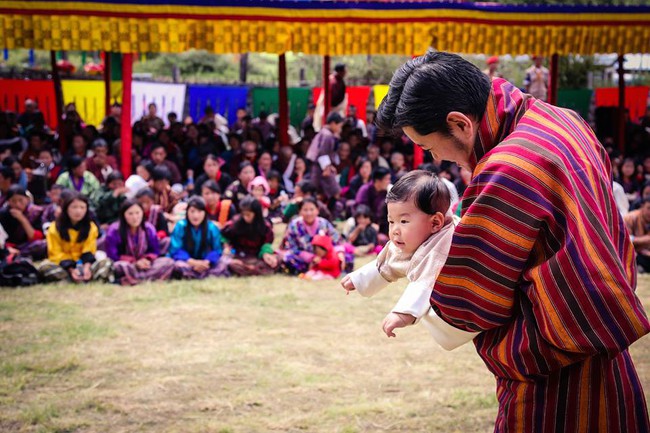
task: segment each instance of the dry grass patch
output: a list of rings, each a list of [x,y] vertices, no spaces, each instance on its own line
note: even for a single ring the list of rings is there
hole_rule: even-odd
[[[380,322],[401,292],[397,286],[368,301],[355,294],[346,297],[336,282],[309,283],[290,276],[268,277],[146,284],[132,288],[94,284],[82,286],[52,285],[0,292],[0,431],[15,432],[272,432],[491,432],[496,411],[495,384],[470,344],[450,353],[436,347],[420,326],[400,331],[397,339],[387,339],[380,330]],[[650,389],[650,340],[644,339],[631,348],[644,384]],[[650,278],[641,278],[639,292],[649,308]]]

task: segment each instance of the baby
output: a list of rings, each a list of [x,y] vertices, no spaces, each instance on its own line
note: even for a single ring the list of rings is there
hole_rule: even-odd
[[[448,324],[441,319],[430,306],[430,299],[432,288],[447,258],[456,223],[449,212],[450,194],[446,186],[432,173],[420,169],[410,172],[399,179],[388,193],[386,199],[388,210],[389,234],[390,240],[375,260],[343,278],[341,284],[348,292],[356,289],[362,296],[371,296],[377,293],[391,283],[403,277],[407,278],[409,282],[403,294],[395,306],[382,322],[382,327],[387,336],[395,337],[394,329],[409,326],[421,318],[436,341],[445,349],[451,350],[473,339],[478,334],[463,331]]]

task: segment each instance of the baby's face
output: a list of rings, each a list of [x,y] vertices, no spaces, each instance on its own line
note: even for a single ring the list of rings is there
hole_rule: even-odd
[[[417,208],[414,203],[410,202],[396,202],[388,203],[389,238],[399,249],[405,253],[410,254],[416,251],[419,246],[434,233],[440,230],[434,222],[434,216],[426,214]]]

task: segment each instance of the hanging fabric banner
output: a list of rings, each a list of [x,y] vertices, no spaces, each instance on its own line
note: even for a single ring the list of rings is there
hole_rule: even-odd
[[[176,113],[179,119],[183,118],[185,102],[186,84],[180,84],[155,83],[143,82],[134,82],[132,84],[132,89],[131,120],[132,124],[139,120],[148,113],[148,104],[155,103],[157,107],[157,116],[163,119],[165,125],[168,125],[167,115],[171,112]]]
[[[289,112],[289,118],[290,124],[299,129],[302,120],[305,118],[311,94],[311,89],[307,88],[288,88],[287,92],[288,96]],[[255,88],[252,90],[253,110],[253,115],[258,116],[261,111],[265,111],[269,114],[279,112],[279,91],[277,87],[271,88]]]
[[[557,106],[572,109],[581,115],[584,119],[588,119],[593,92],[591,89],[558,89],[558,99]]]
[[[375,111],[379,106],[383,99],[387,94],[389,89],[389,85],[376,85],[374,86],[373,87],[374,103]]]
[[[37,104],[39,109],[43,114],[46,125],[53,129],[57,128],[58,122],[56,111],[56,104],[53,81],[43,80],[22,80],[2,79],[0,82],[0,109],[3,111],[11,111],[20,114],[25,111],[25,99],[33,99]]]
[[[229,126],[233,124],[236,120],[236,112],[238,108],[246,108],[248,91],[248,87],[224,86],[198,85],[189,85],[188,89],[189,111],[188,115],[192,117],[196,123],[204,116],[204,111],[207,106],[212,107],[215,113],[222,114],[228,121]]]
[[[105,110],[105,89],[103,81],[63,80],[62,85],[64,104],[74,103],[78,112],[85,123],[90,125],[99,126],[106,115]],[[117,82],[113,81],[111,84],[111,103],[116,102],[121,102],[122,90],[122,82]]]
[[[645,115],[647,103],[648,95],[650,87],[646,86],[633,86],[625,88],[625,107],[629,110],[630,118],[631,120],[636,122],[639,118]],[[610,106],[618,107],[618,88],[597,88],[595,94],[596,100],[595,102],[597,107]]]
[[[348,100],[348,109],[345,114],[349,114],[349,107],[352,105],[356,106],[357,110],[357,118],[366,121],[367,106],[371,88],[367,86],[346,86],[346,92]],[[322,87],[313,88],[313,100],[317,101],[322,91]]]

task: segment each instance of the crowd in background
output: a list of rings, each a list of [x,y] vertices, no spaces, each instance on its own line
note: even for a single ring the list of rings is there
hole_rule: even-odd
[[[28,99],[23,113],[2,112],[0,116],[0,240],[3,273],[24,272],[33,266],[40,281],[116,281],[127,286],[146,280],[238,275],[266,275],[280,271],[311,279],[329,279],[351,270],[355,256],[377,253],[388,239],[385,198],[390,185],[413,168],[414,146],[407,138],[384,135],[373,125],[373,111],[364,119],[357,118],[355,106],[338,109],[321,118],[312,104],[299,128],[292,128],[290,145],[280,146],[276,125],[277,116],[262,112],[255,118],[243,107],[237,111],[237,119],[231,126],[208,106],[202,119],[182,118],[171,112],[165,121],[158,116],[156,104],[149,104],[149,113],[134,123],[132,141],[132,175],[125,177],[120,171],[121,107],[116,103],[100,126],[86,125],[73,104],[66,105],[64,120],[56,132],[49,128],[35,102]],[[633,125],[640,141],[629,154],[618,153],[609,137],[601,137],[612,160],[614,187],[622,214],[628,213],[628,229],[640,240],[636,248],[640,255],[650,257],[650,152],[650,112]],[[460,200],[472,174],[453,164],[435,161],[427,154],[421,168],[436,172],[451,191],[452,211],[460,213]],[[279,247],[274,247],[274,224],[287,224]]]

